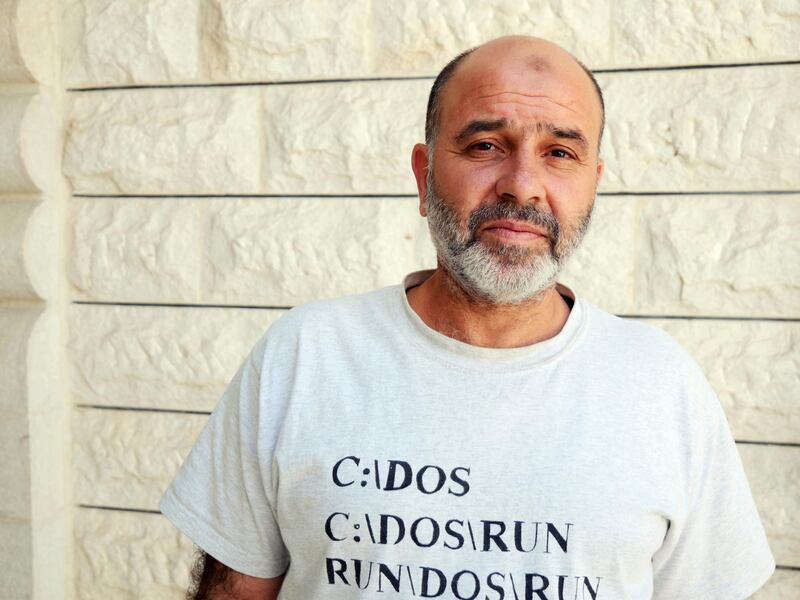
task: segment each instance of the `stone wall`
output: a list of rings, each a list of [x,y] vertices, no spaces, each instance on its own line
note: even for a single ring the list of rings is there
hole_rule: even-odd
[[[72,514],[69,421],[72,411],[67,395],[65,336],[68,297],[65,264],[66,191],[61,171],[62,110],[64,91],[58,66],[59,13],[54,2],[39,0],[0,0],[0,382],[0,566],[0,599],[62,599],[71,597]]]
[[[48,498],[37,482],[36,457],[72,456],[74,492],[53,489],[74,506],[75,598],[180,599],[187,583],[193,548],[157,511],[157,502],[243,357],[268,325],[288,306],[395,283],[410,270],[434,265],[425,223],[416,213],[409,150],[423,135],[424,106],[433,75],[458,51],[507,32],[541,35],[565,46],[596,71],[607,98],[608,128],[602,152],[608,164],[592,228],[562,280],[583,296],[617,314],[655,323],[670,332],[698,358],[723,403],[780,569],[757,599],[800,597],[800,235],[800,5],[767,1],[651,0],[501,0],[493,2],[346,0],[169,0],[70,0],[56,19],[39,1],[0,1],[0,88],[0,352],[8,386],[0,396],[4,445],[28,461],[2,469],[4,481],[24,482],[24,495],[0,496],[1,561],[13,556],[15,595],[0,587],[0,597],[70,598],[68,543],[61,544],[65,592],[35,595],[37,531],[31,498]],[[72,395],[73,447],[58,427],[65,414],[54,390]],[[72,190],[66,215],[59,210],[61,172]],[[66,357],[69,382],[50,381],[54,364]],[[70,332],[63,353],[57,341],[63,312]],[[59,255],[61,223],[66,225],[68,250],[65,265]],[[60,35],[42,36],[43,23],[51,22]],[[57,295],[61,277],[68,279],[67,294]],[[67,97],[62,129],[60,97]],[[47,149],[63,146],[63,158]]]

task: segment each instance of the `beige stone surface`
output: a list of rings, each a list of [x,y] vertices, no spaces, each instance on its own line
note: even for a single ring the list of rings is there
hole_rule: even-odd
[[[771,548],[777,564],[783,566],[800,567],[800,446],[777,446],[746,444],[737,444],[757,507],[769,539]]]
[[[25,198],[18,198],[0,201],[0,298],[7,299],[33,299],[37,297],[26,266],[25,255],[25,237],[28,221],[36,206],[36,202]]]
[[[195,302],[199,299],[200,243],[202,203],[189,199],[154,200],[146,199],[76,199],[71,200],[69,275],[74,297],[84,299],[173,302]]]
[[[0,4],[0,81],[6,82],[11,81],[30,81],[30,75],[24,64],[23,59],[19,51],[16,27],[16,1],[6,1]]]
[[[54,177],[53,167],[55,156],[55,122],[52,110],[52,101],[45,92],[37,93],[27,87],[0,92],[0,194],[48,192],[52,189]]]
[[[375,49],[375,69],[378,74],[401,75],[434,75],[452,58],[459,53],[495,37],[511,34],[523,34],[540,36],[562,45],[593,67],[609,63],[611,46],[611,0],[582,0],[570,2],[543,2],[539,0],[501,0],[493,2],[455,2],[440,0],[412,0],[405,2],[374,2],[373,36]]]
[[[244,303],[271,306],[290,306],[311,300],[367,291],[400,282],[405,274],[416,269],[435,266],[435,255],[425,221],[418,215],[416,199],[404,198],[306,198],[266,200],[212,200],[209,204],[209,227],[205,255],[204,298],[213,303],[234,304]]]
[[[31,539],[32,535],[30,522],[26,520],[0,517],[0,563],[3,569],[3,577],[0,577],[0,598],[27,600],[33,598],[33,577],[31,561],[32,545]]]
[[[56,3],[44,0],[5,0],[0,5],[0,82],[32,82],[36,81],[50,83],[55,72],[53,57],[55,39],[54,30],[54,22],[57,18]]]
[[[172,193],[371,194],[416,193],[409,164],[412,145],[423,138],[424,111],[430,81],[373,81],[362,82],[198,89],[172,89],[74,93],[66,147],[65,172],[77,193],[168,194]],[[606,88],[609,126],[603,152],[608,165],[601,191],[681,191],[794,190],[800,186],[800,101],[793,90],[800,66],[781,66],[606,74],[602,78]],[[267,156],[263,183],[260,174],[262,150]],[[263,94],[262,115],[255,114],[258,95]],[[264,120],[265,136],[260,135],[259,118]]]
[[[179,194],[250,193],[260,189],[261,149],[259,90],[254,87],[135,90],[73,93],[66,132],[64,173],[77,194],[100,194],[137,193],[142,194]]]
[[[55,294],[60,275],[61,228],[53,207],[34,196],[6,196],[0,200],[0,298],[8,300],[30,300],[51,299]]]
[[[31,519],[31,491],[30,487],[31,479],[31,455],[29,438],[30,432],[27,414],[23,412],[0,410],[0,456],[4,457],[0,465],[0,481],[3,485],[0,494],[0,520],[26,520]]]
[[[399,282],[408,271],[436,264],[424,221],[417,215],[415,201],[405,198],[217,199],[81,199],[73,199],[71,277],[75,297],[83,299],[146,302],[195,302],[232,305],[289,306],[302,301],[363,291]]]
[[[791,3],[733,0],[722,2],[695,0],[640,2],[636,0],[555,2],[499,0],[489,3],[412,0],[398,3],[338,0],[328,2],[264,0],[179,0],[163,3],[110,0],[70,1],[64,8],[64,69],[69,85],[77,87],[136,84],[310,80],[391,76],[433,76],[457,53],[506,33],[537,35],[561,44],[594,69],[792,60],[798,59],[797,39],[800,34],[800,9]],[[8,2],[0,23],[10,23],[0,29],[0,50],[7,49],[5,62],[0,62],[0,76],[26,77],[25,62],[16,54],[13,2]],[[47,41],[25,24],[25,36]],[[25,9],[46,3],[31,0],[21,3]]]
[[[211,411],[243,360],[271,323],[284,312],[279,310],[216,308],[191,308],[93,305],[72,305],[69,311],[70,338],[68,345],[72,399],[77,404],[141,407],[203,411]]]
[[[800,99],[796,92],[796,83],[800,77],[800,65],[619,73],[602,75],[600,79],[607,102],[607,136],[602,145],[607,168],[601,189],[607,191],[680,191],[797,190],[800,186]]]
[[[635,242],[637,208],[635,199],[623,196],[601,196],[596,199],[590,226],[583,241],[568,262],[558,281],[564,283],[578,295],[608,311],[616,313],[626,313],[632,310],[634,273],[636,263]]]
[[[641,314],[754,316],[795,318],[800,316],[800,237],[796,234],[800,226],[800,194],[771,196],[667,196],[640,199],[636,310]]]
[[[612,64],[632,67],[689,64],[702,64],[796,60],[800,54],[797,42],[800,37],[800,4],[789,2],[741,0],[716,1],[700,0],[652,0],[645,2],[638,0],[617,0],[614,5],[613,26],[613,49]]]
[[[77,408],[73,411],[74,493],[75,503],[88,505],[157,510],[160,498],[190,450],[209,416],[203,415],[141,411]]]
[[[800,595],[800,571],[778,568],[773,575],[762,589],[758,591],[755,595],[751,596],[752,600],[796,600]]]
[[[717,393],[724,408],[731,428],[737,440],[800,443],[800,342],[800,323],[794,322],[745,320],[668,319],[648,319],[647,322],[662,328],[678,340],[697,360]]]
[[[204,51],[211,81],[262,81],[320,79],[360,76],[371,72],[370,17],[372,6],[382,6],[382,2],[374,3],[364,0],[336,0],[321,2],[310,0],[297,0],[290,2],[279,0],[209,0],[204,24]]]
[[[424,138],[424,118],[430,81],[377,81],[364,82],[274,86],[264,89],[264,114],[266,137],[266,185],[268,193],[283,194],[354,194],[417,193],[410,165],[410,155],[414,144]]]
[[[192,542],[183,536],[163,515],[81,508],[75,510],[75,563],[77,595],[78,600],[184,600],[195,551]]]
[[[18,306],[0,305],[0,331],[2,335],[0,339],[0,379],[3,383],[0,387],[0,410],[5,413],[26,414],[28,406],[28,346],[31,335],[42,312],[42,307],[35,305]]]
[[[201,64],[199,23],[202,3],[195,0],[171,0],[167,2],[144,2],[137,0],[70,0],[63,5],[63,64],[65,83],[70,87],[91,87],[160,82],[184,82],[199,80]]]

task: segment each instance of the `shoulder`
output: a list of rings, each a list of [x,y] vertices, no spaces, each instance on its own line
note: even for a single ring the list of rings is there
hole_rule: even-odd
[[[348,337],[361,334],[366,330],[374,331],[390,322],[397,300],[397,296],[400,286],[390,286],[368,292],[329,299],[317,300],[294,307],[283,314],[264,333],[254,349],[254,353],[277,352],[284,354],[291,351],[299,345],[312,345],[320,349]]]
[[[586,311],[588,325],[596,342],[606,345],[616,352],[631,353],[654,360],[685,361],[693,362],[692,357],[680,343],[664,330],[642,319],[630,318],[623,318],[610,313],[583,299],[582,305]]]
[[[587,345],[594,356],[609,362],[614,362],[630,374],[648,378],[654,383],[675,388],[682,388],[686,392],[699,393],[703,395],[713,395],[711,388],[700,366],[688,350],[671,335],[662,329],[642,319],[624,318],[614,315],[584,300],[582,304],[587,313]]]

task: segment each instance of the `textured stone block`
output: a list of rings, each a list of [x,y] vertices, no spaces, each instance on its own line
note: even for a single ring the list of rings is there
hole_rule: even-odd
[[[415,143],[424,139],[424,118],[428,93],[431,83],[427,81],[371,82],[274,86],[266,89],[264,102],[266,139],[266,184],[268,193],[285,194],[347,194],[416,193],[416,188],[410,165],[411,150]]]
[[[425,222],[417,214],[415,200],[405,198],[331,199],[307,198],[299,199],[226,199],[222,200],[130,199],[75,199],[74,204],[71,278],[77,298],[145,302],[199,302],[236,305],[289,306],[309,300],[363,291],[400,282],[407,272],[436,264]]]
[[[46,192],[52,189],[54,177],[56,124],[53,117],[51,103],[47,96],[29,91],[13,91],[0,93],[0,150],[0,193],[27,193]]]
[[[77,193],[200,193],[349,194],[416,193],[408,159],[413,144],[423,138],[424,112],[430,81],[361,82],[233,88],[76,93],[68,130],[64,168]],[[791,190],[800,188],[800,108],[792,87],[800,68],[793,66],[604,74],[609,125],[603,153],[608,165],[601,191],[686,191]],[[261,152],[266,147],[265,180],[260,180]],[[254,107],[259,93],[264,94],[261,116]],[[265,138],[259,132],[259,118],[264,118]]]
[[[800,571],[778,568],[763,588],[750,598],[752,600],[796,600],[800,595]]]
[[[69,275],[75,297],[84,299],[123,300],[130,301],[197,302],[199,291],[200,249],[198,245],[200,230],[199,222],[201,205],[191,200],[151,200],[73,199],[71,206],[71,242]]]
[[[138,0],[89,0],[67,3],[63,11],[63,60],[65,81],[69,87],[122,85],[136,83],[179,82],[194,81],[200,77],[200,36],[199,21],[202,2],[195,0],[171,0],[167,2],[142,2]]]
[[[724,408],[734,435],[738,440],[800,443],[800,404],[797,400],[800,395],[800,322],[753,321],[657,319],[646,321],[662,328],[676,338],[697,360],[717,393]]]
[[[404,274],[417,269],[435,266],[435,254],[428,235],[426,222],[418,216],[416,200],[401,198],[379,199],[306,198],[270,200],[211,200],[210,210],[204,297],[213,303],[236,304],[245,303],[272,306],[289,306],[315,299],[351,294],[400,283]]]
[[[191,541],[183,535],[162,515],[130,512],[78,508],[75,512],[75,564],[77,596],[81,600],[141,600],[183,600],[189,583],[189,575],[194,558],[194,547]]]
[[[54,23],[57,19],[57,3],[40,0],[5,0],[0,5],[0,82],[31,82],[36,81],[48,83],[52,80],[54,43],[57,37],[54,33]]]
[[[599,78],[606,98],[607,132],[602,151],[607,167],[601,191],[682,191],[797,190],[800,186],[800,105],[796,91],[796,82],[800,76],[800,65],[781,66],[617,73],[604,75]]]
[[[64,172],[76,193],[96,194],[139,193],[146,194],[190,193],[205,194],[237,192],[248,193],[260,189],[261,144],[259,104],[259,90],[252,88],[226,88],[105,91],[107,92],[73,93],[66,134]]]
[[[705,0],[652,0],[648,2],[637,0],[618,0],[615,4],[613,25],[614,65],[625,67],[772,61],[781,60],[796,60],[799,54],[797,41],[800,37],[800,7],[797,3],[743,0],[709,2]]]
[[[287,2],[280,0],[210,0],[204,25],[204,50],[211,81],[263,81],[336,78],[368,75],[371,71],[370,26],[369,19],[372,3],[367,0],[335,0],[320,3],[310,0]]]
[[[182,414],[142,411],[91,409],[77,408],[73,414],[75,482],[74,496],[77,503],[86,505],[157,510],[158,501],[187,455],[208,418],[207,415]]]
[[[78,404],[124,406],[206,411],[211,411],[246,355],[270,325],[284,311],[272,310],[72,305],[69,310],[70,336],[68,351],[73,399]]]
[[[738,447],[749,482],[777,564],[784,566],[800,567],[800,447],[791,447],[739,444]]]
[[[378,2],[374,4],[374,29],[376,70],[379,74],[398,75],[434,75],[452,58],[462,51],[499,36],[511,34],[536,35],[560,44],[593,67],[608,63],[610,56],[611,13],[609,0],[554,3],[535,0],[501,0],[489,3],[479,2],[454,2],[439,0],[413,0],[404,2]]]
[[[797,234],[800,223],[800,195],[716,197],[657,197],[640,199],[639,260],[636,276],[636,310],[641,314],[760,316],[769,317],[800,317],[800,238]]]
[[[633,294],[634,268],[637,259],[635,251],[636,216],[636,200],[621,196],[601,196],[596,199],[591,223],[584,240],[569,260],[563,273],[558,277],[558,281],[567,285],[578,295],[611,312],[624,313],[630,310]]]

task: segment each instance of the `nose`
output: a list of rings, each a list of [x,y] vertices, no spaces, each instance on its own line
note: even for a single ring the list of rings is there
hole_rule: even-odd
[[[495,190],[498,198],[515,202],[519,204],[530,204],[539,202],[544,199],[545,191],[541,175],[538,170],[535,158],[530,152],[515,152],[503,162],[503,166],[496,183]]]

